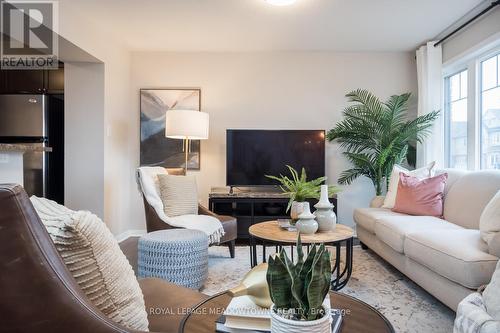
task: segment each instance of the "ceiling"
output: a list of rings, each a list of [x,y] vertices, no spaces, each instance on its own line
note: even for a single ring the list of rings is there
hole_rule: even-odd
[[[77,15],[131,50],[156,51],[237,51],[325,50],[346,51],[409,51],[437,35],[480,3],[482,0],[298,0],[294,5],[283,7],[269,5],[263,0],[60,0],[61,15]]]

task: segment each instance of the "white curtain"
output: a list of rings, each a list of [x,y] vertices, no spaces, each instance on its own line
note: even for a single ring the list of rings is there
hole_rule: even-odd
[[[431,134],[427,137],[423,143],[417,146],[417,167],[421,167],[433,161],[436,161],[436,165],[440,168],[444,167],[444,141],[443,102],[442,55],[442,50],[440,45],[434,47],[434,40],[419,48],[416,52],[417,73],[418,85],[418,115],[421,116],[436,110],[441,110],[440,117],[435,123]]]

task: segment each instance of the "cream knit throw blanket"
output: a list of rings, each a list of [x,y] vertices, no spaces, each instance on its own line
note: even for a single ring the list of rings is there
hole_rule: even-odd
[[[167,216],[164,211],[163,203],[160,197],[160,193],[158,177],[159,174],[168,174],[166,169],[162,167],[139,167],[137,174],[137,182],[146,200],[154,209],[160,219],[167,224],[179,228],[184,228],[188,229],[199,230],[203,232],[208,236],[209,244],[218,244],[224,234],[224,230],[220,221],[215,217],[204,215],[185,215],[173,217]]]
[[[117,242],[107,227],[97,216],[86,211],[73,211],[53,201],[32,196],[31,200],[40,218],[45,226],[65,264],[88,299],[106,316],[117,323],[129,328],[144,331],[148,331],[148,322],[143,295],[129,262],[121,251]]]

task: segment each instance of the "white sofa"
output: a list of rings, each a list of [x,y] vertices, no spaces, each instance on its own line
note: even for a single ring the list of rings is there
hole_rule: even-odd
[[[500,189],[500,171],[488,171],[470,172],[447,169],[438,172],[448,172],[448,180],[445,188],[444,211],[444,219],[427,216],[412,216],[393,212],[389,209],[381,208],[382,200],[374,200],[371,208],[359,208],[354,211],[354,219],[356,223],[357,235],[360,241],[445,304],[455,311],[460,301],[479,287],[489,283],[499,258],[488,253],[488,245],[480,238],[479,225],[480,215],[487,204]]]

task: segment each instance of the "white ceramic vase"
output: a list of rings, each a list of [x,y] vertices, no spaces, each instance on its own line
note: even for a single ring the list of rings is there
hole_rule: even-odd
[[[317,320],[311,321],[298,321],[294,320],[286,319],[277,314],[274,309],[274,304],[273,304],[270,311],[271,315],[271,333],[331,333],[331,316],[328,316],[330,310],[326,311],[327,315],[325,315],[321,318]]]
[[[330,203],[328,196],[328,185],[321,185],[321,194],[319,202],[314,206],[317,209],[314,213],[316,220],[318,224],[318,232],[324,232],[329,231],[335,229],[336,225],[336,221],[337,219],[335,214],[333,211],[333,204]]]
[[[303,212],[299,215],[299,219],[296,223],[296,227],[298,232],[302,234],[314,234],[318,229],[318,224],[315,220],[315,215],[311,213],[310,208],[310,206],[308,202],[304,202],[303,205]]]

